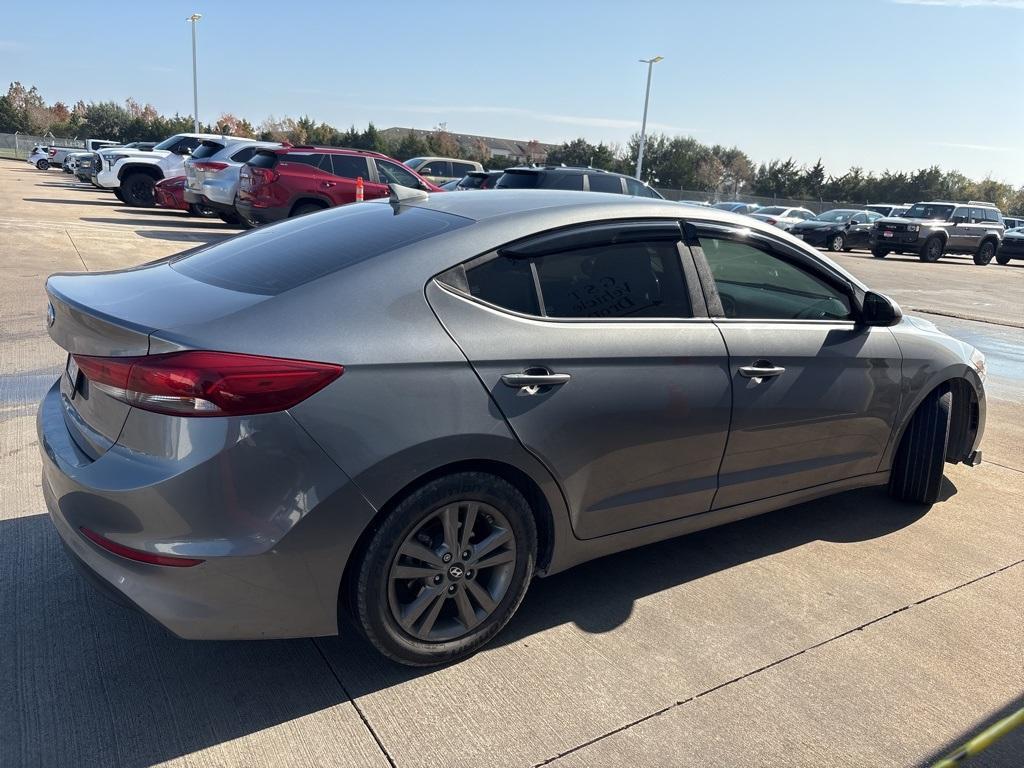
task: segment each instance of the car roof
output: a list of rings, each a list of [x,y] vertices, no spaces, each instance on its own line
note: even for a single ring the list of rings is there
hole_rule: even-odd
[[[294,152],[299,154],[313,152],[317,152],[337,154],[355,154],[375,157],[383,159],[392,160],[390,157],[382,153],[369,150],[339,147],[329,147],[309,145],[301,145],[297,146],[268,147],[266,151],[274,152],[278,154],[286,154]]]
[[[594,174],[603,174],[615,176],[625,176],[627,175],[598,168],[579,166],[561,166],[547,165],[545,166],[514,166],[504,170],[505,172],[520,173],[559,173],[569,175]]]

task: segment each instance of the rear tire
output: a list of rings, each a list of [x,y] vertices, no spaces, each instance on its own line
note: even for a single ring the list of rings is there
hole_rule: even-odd
[[[996,254],[996,244],[991,240],[983,241],[973,256],[973,260],[976,265],[983,266],[988,265],[992,260]]]
[[[125,178],[118,189],[122,195],[120,199],[127,205],[144,208],[151,208],[155,206],[155,181],[149,176],[143,173],[132,173]]]
[[[952,400],[952,392],[933,390],[921,403],[904,432],[893,463],[889,487],[891,495],[901,501],[924,504],[933,504],[938,500],[949,438]]]
[[[1010,263],[1011,257],[1007,255],[1001,253],[997,253],[996,258],[997,263],[1001,265],[1006,265]]]
[[[537,546],[536,526],[530,506],[521,493],[504,479],[483,472],[460,472],[432,480],[407,496],[380,522],[347,581],[349,605],[361,634],[384,656],[409,666],[426,666],[454,661],[471,655],[493,638],[510,619],[525,595],[534,571]]]
[[[945,244],[941,238],[937,236],[932,236],[925,241],[920,250],[919,255],[920,260],[930,264],[936,262],[943,256],[945,249]]]
[[[203,218],[213,218],[218,217],[218,213],[212,209],[201,206],[197,204],[190,204],[188,213],[192,216]]]
[[[305,203],[297,206],[292,211],[289,217],[297,217],[323,210],[327,207],[313,203]]]
[[[122,203],[126,202],[121,192],[120,188],[114,188],[113,192],[116,198]]]
[[[872,256],[875,258],[881,259],[885,258],[889,255],[890,251],[889,249],[878,247],[876,246],[871,249]]]
[[[245,223],[241,216],[235,212],[219,212],[218,217],[225,223],[234,227],[245,227]]]
[[[44,171],[49,169],[49,161],[45,159],[41,159],[36,162],[37,169]]]

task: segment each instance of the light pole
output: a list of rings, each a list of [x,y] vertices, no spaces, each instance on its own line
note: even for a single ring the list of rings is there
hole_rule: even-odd
[[[650,92],[653,66],[656,63],[664,59],[662,56],[656,56],[648,60],[638,60],[642,63],[648,63],[648,68],[646,89],[641,132],[635,176],[638,180],[642,181],[642,170],[644,153],[646,138],[646,124]]]
[[[190,21],[192,25],[192,58],[193,80],[194,114],[194,131],[199,134],[198,99],[197,73],[196,36],[196,22],[202,18],[202,14],[194,13],[185,20]]]

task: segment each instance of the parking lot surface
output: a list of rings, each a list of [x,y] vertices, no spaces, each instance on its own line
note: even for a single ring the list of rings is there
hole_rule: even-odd
[[[218,221],[191,219],[180,212],[131,209],[57,171],[42,173],[23,163],[0,161],[0,692],[0,766],[291,765],[372,766],[831,765],[924,766],[1024,702],[1024,476],[1022,370],[1024,366],[1024,263],[978,268],[968,258],[952,257],[931,265],[904,256],[877,261],[865,252],[837,259],[869,284],[989,354],[989,414],[981,467],[948,467],[943,500],[929,509],[896,504],[880,488],[856,491],[596,561],[534,584],[518,614],[493,645],[466,662],[441,669],[411,670],[387,663],[346,629],[339,638],[213,644],[178,640],[141,616],[106,602],[75,572],[44,512],[34,422],[36,405],[65,360],[45,332],[43,279],[52,272],[109,269],[139,264],[234,234]],[[1016,732],[969,765],[1020,766],[1024,733]]]

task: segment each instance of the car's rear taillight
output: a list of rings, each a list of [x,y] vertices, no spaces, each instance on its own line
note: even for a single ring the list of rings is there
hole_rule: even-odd
[[[253,187],[260,186],[274,182],[279,178],[279,174],[276,170],[251,166],[250,171]]]
[[[51,157],[55,156],[57,152],[57,148],[50,148],[48,151],[48,155]]]
[[[103,357],[72,355],[90,385],[134,407],[165,414],[184,416],[234,416],[274,412],[290,408],[309,397],[343,374],[343,366],[332,364],[232,353],[203,351],[187,351],[138,357]]]
[[[765,222],[771,225],[775,225],[778,223],[777,219],[772,218],[768,218]]]
[[[225,169],[229,167],[228,163],[216,161],[196,161],[192,163],[193,169],[208,172],[217,172]]]

